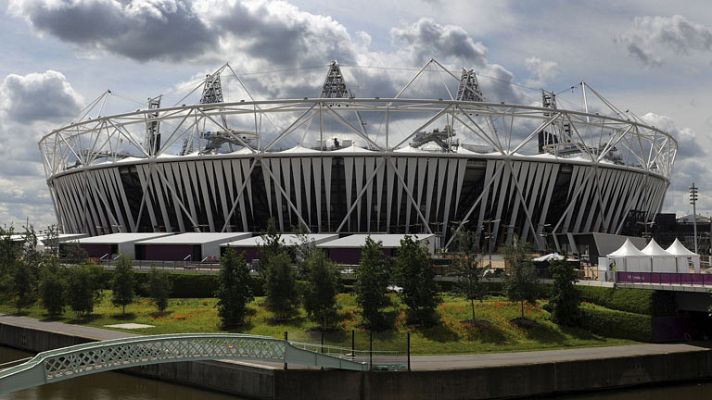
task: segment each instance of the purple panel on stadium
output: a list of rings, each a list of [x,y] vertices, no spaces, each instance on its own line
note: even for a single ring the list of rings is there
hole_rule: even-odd
[[[112,245],[108,244],[81,244],[80,246],[83,250],[87,252],[87,255],[91,258],[98,258],[102,257],[107,254],[112,254]]]
[[[193,245],[144,245],[145,249],[144,258],[146,260],[175,261],[184,261],[188,256],[192,256],[193,249]]]

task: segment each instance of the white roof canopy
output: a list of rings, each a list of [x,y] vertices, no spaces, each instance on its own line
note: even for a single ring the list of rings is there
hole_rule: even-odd
[[[674,239],[676,240],[667,248],[667,252],[671,255],[676,256],[699,256],[695,253],[686,248],[678,239]]]
[[[648,244],[641,252],[647,255],[652,256],[674,256],[668,252],[661,247],[653,238]]]
[[[296,153],[300,154],[305,153],[317,153],[320,151],[300,146],[302,145],[298,145],[296,146],[282,151],[279,153]]]
[[[637,248],[630,240],[631,239],[626,239],[622,246],[607,256],[612,257],[619,257],[640,256],[648,256]]]
[[[341,148],[337,150],[332,151],[334,152],[345,153],[369,153],[373,151],[358,146],[354,144],[350,146]]]

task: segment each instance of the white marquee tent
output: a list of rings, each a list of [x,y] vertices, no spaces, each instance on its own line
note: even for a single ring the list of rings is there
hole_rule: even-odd
[[[700,256],[686,248],[677,238],[673,243],[673,244],[668,247],[666,251],[670,254],[675,257],[677,268],[677,272],[685,273],[689,272],[689,267],[693,266],[695,272],[700,273]]]
[[[650,272],[664,272],[671,273],[678,272],[676,265],[676,257],[672,255],[664,249],[653,239],[652,239],[645,248],[640,251],[650,257]]]
[[[627,272],[650,272],[650,257],[637,248],[629,239],[626,239],[622,246],[607,256],[608,260],[607,266],[615,262],[616,271]]]

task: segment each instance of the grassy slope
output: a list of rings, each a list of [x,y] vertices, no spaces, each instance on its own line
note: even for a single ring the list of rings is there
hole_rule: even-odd
[[[440,325],[429,328],[406,327],[404,309],[398,302],[397,297],[393,297],[394,306],[388,310],[394,322],[394,329],[376,334],[374,338],[374,350],[405,351],[405,333],[410,329],[412,352],[418,354],[511,351],[584,346],[614,345],[631,342],[625,340],[598,337],[580,329],[561,328],[547,319],[549,314],[538,305],[526,305],[526,316],[534,322],[526,329],[515,325],[509,321],[519,316],[519,305],[510,303],[502,298],[491,298],[481,303],[476,303],[477,327],[472,328],[460,322],[470,319],[470,305],[462,298],[446,295],[438,309],[441,319]],[[157,315],[149,299],[142,298],[127,307],[127,316],[120,315],[120,309],[111,305],[109,292],[105,292],[101,303],[97,305],[91,318],[83,321],[77,321],[69,310],[60,321],[99,327],[124,322],[146,323],[156,327],[134,331],[139,333],[150,334],[182,332],[220,332],[214,299],[171,299],[167,312],[162,315]],[[319,342],[320,334],[314,329],[315,325],[302,314],[286,324],[272,323],[271,314],[262,307],[263,298],[257,298],[251,306],[254,312],[242,332],[253,334],[280,337],[288,330],[290,340]],[[368,335],[360,326],[354,296],[349,294],[340,294],[338,298],[343,318],[338,329],[327,334],[325,343],[350,347],[352,329],[356,329],[356,348],[368,349]],[[27,310],[27,316],[41,319],[46,317],[43,310],[37,305]],[[0,313],[13,313],[15,308],[0,303]]]

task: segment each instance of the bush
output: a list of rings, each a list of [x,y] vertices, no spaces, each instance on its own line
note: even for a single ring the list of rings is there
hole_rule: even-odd
[[[67,299],[66,269],[55,263],[45,266],[41,274],[40,283],[40,293],[43,306],[46,310],[49,316],[56,316],[61,315],[64,311]]]
[[[648,315],[652,315],[652,300],[654,291],[649,290],[622,288],[611,288],[591,286],[577,286],[582,300],[588,302],[602,306],[610,309]]]
[[[276,321],[286,321],[290,319],[298,312],[299,305],[299,294],[297,290],[295,275],[292,269],[291,260],[288,254],[284,250],[270,256],[267,260],[265,267],[265,290],[266,298],[265,302],[266,308],[273,313]]]
[[[128,257],[121,255],[118,260],[115,267],[111,284],[112,292],[112,303],[114,306],[122,308],[122,314],[126,315],[126,306],[133,302],[135,294],[135,280],[132,265],[132,261]]]
[[[180,274],[169,274],[172,285],[171,297],[176,298],[202,298],[213,297],[218,288],[218,275],[212,275]]]
[[[406,235],[400,242],[400,247],[397,251],[394,261],[394,277],[397,284],[402,287],[400,294],[402,301],[408,308],[408,314],[410,322],[417,322],[422,325],[432,325],[435,321],[435,309],[440,302],[440,298],[435,283],[435,276],[429,255],[426,249],[410,235]]]
[[[304,308],[311,320],[317,322],[322,330],[333,327],[337,320],[338,315],[337,310],[338,306],[336,300],[338,282],[338,278],[334,262],[327,258],[322,250],[313,248],[306,256],[303,265],[304,272],[307,278],[302,291],[304,299]]]
[[[361,250],[361,258],[360,263],[356,271],[356,280],[354,286],[357,304],[359,305],[364,323],[371,330],[383,328],[385,320],[383,309],[390,304],[387,292],[387,287],[389,283],[389,270],[388,261],[383,254],[382,243],[373,241],[369,235],[364,245]]]
[[[172,287],[171,281],[168,275],[165,271],[160,271],[154,268],[152,268],[149,274],[148,293],[160,313],[164,312],[167,307]]]
[[[580,311],[579,310],[580,296],[575,286],[576,278],[576,273],[572,265],[563,260],[556,260],[550,263],[549,268],[553,278],[553,284],[549,301],[551,308],[552,319],[559,325],[574,326],[579,322]]]
[[[201,274],[189,274],[171,273],[167,272],[168,279],[170,280],[172,288],[170,294],[170,298],[206,298],[213,297],[218,288],[218,279],[217,275]],[[144,297],[150,297],[149,284],[149,273],[143,272],[136,272],[135,276],[137,284],[137,295]],[[263,288],[264,284],[262,278],[253,276],[250,282],[252,293],[256,296],[263,296],[264,292]],[[108,288],[106,285],[101,288]]]
[[[601,336],[634,340],[639,341],[650,341],[652,338],[652,319],[650,315],[646,315],[608,309],[591,304],[585,303],[581,305],[581,327]]]
[[[93,311],[94,304],[101,298],[101,288],[98,283],[102,271],[99,267],[92,265],[81,265],[69,269],[68,276],[68,302],[72,310],[79,316],[89,316]]]
[[[244,324],[247,313],[247,306],[253,299],[249,284],[250,280],[249,271],[242,254],[238,255],[229,247],[220,260],[221,267],[219,275],[219,287],[215,294],[218,299],[217,307],[222,327],[240,326]]]

